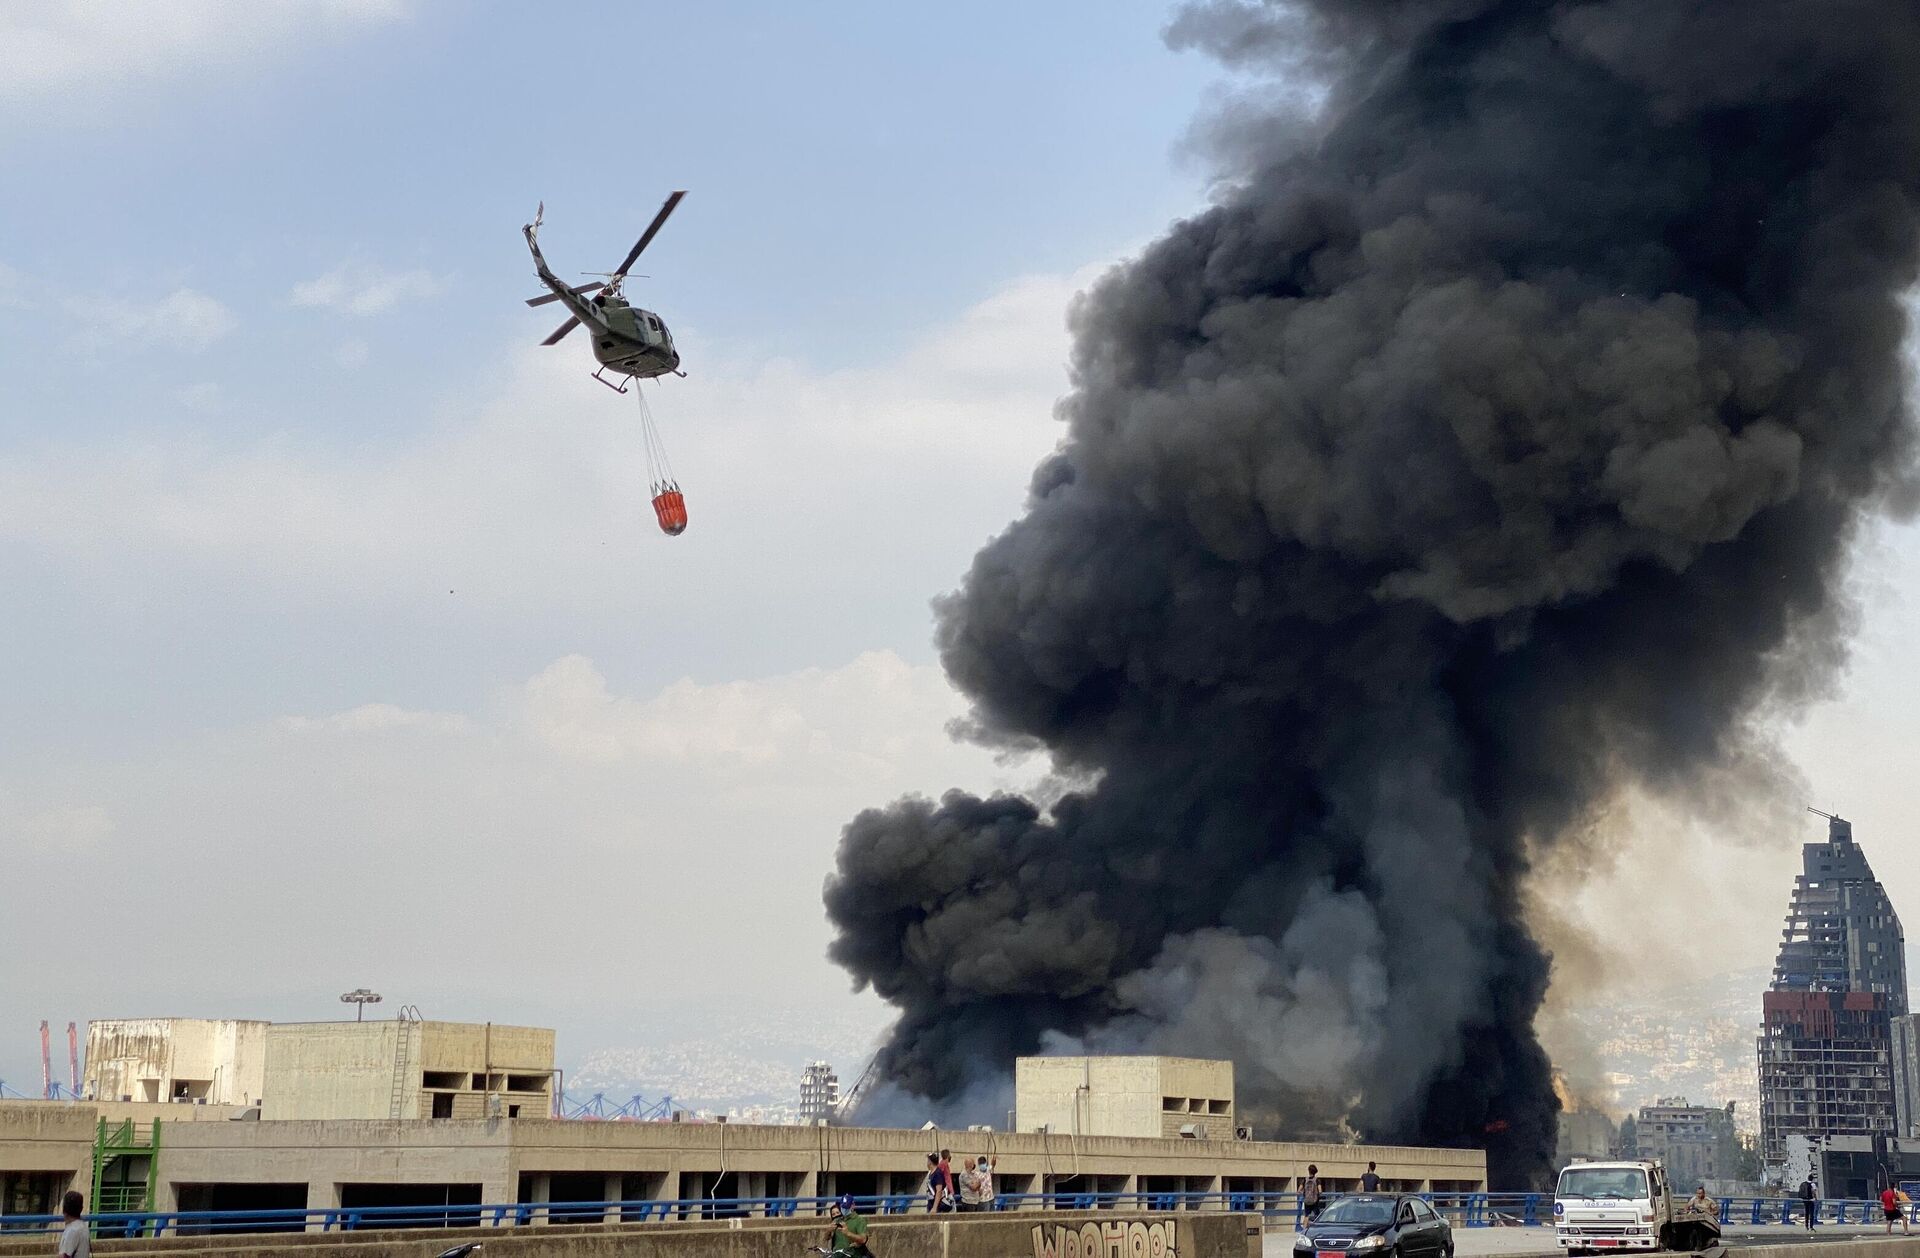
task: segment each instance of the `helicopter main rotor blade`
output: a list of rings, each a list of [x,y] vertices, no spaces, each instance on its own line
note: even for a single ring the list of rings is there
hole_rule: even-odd
[[[605,281],[594,281],[589,283],[571,287],[568,291],[577,295],[596,290],[605,286]],[[536,307],[560,300],[557,294],[550,292],[544,295],[526,300],[526,304],[531,307]]]
[[[540,343],[544,346],[551,346],[556,344],[570,333],[581,321],[578,315],[570,318]]]
[[[624,277],[630,268],[657,233],[683,197],[686,195],[685,190],[678,190],[671,193],[654,219],[616,271],[615,275]]]

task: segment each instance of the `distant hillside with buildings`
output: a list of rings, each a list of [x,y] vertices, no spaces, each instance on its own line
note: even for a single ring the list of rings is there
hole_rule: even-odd
[[[799,1121],[800,1082],[808,1064],[825,1059],[836,1068],[843,1090],[852,1086],[872,1055],[885,1022],[825,1021],[809,1010],[785,1009],[732,1016],[689,1033],[648,1043],[598,1048],[584,1053],[564,1077],[565,1094],[576,1103],[600,1092],[611,1102],[623,1102],[636,1094],[655,1101],[670,1095],[676,1106],[694,1112],[731,1115],[742,1121],[773,1122]]]
[[[1601,1095],[1591,1098],[1617,1117],[1666,1097],[1685,1096],[1697,1104],[1720,1106],[1734,1101],[1736,1130],[1757,1133],[1758,1109],[1756,1045],[1760,1019],[1759,996],[1771,975],[1767,968],[1723,974],[1694,984],[1687,990],[1591,1003],[1570,1018],[1601,1066]]]

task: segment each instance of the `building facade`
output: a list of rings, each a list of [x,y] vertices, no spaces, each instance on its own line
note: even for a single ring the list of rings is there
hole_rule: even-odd
[[[1558,1117],[1556,1140],[1556,1166],[1562,1168],[1575,1160],[1592,1161],[1608,1160],[1617,1148],[1618,1132],[1612,1120],[1603,1111],[1592,1109],[1562,1110]]]
[[[246,1210],[513,1203],[644,1201],[920,1193],[929,1149],[946,1146],[959,1158],[989,1151],[997,1158],[996,1185],[1003,1195],[1052,1192],[1246,1192],[1273,1199],[1298,1190],[1308,1164],[1317,1164],[1329,1190],[1352,1191],[1371,1160],[1390,1187],[1454,1193],[1486,1190],[1485,1154],[1480,1150],[1057,1134],[747,1125],[726,1123],[577,1121],[519,1117],[510,1119],[229,1121],[168,1124],[145,1170],[154,1210]],[[49,1213],[69,1186],[86,1191],[98,1113],[88,1103],[0,1102],[0,1190],[15,1185],[21,1213]]]
[[[1896,1135],[1904,1140],[1920,1137],[1920,1015],[1909,1013],[1890,1019],[1890,1043],[1896,1111]]]
[[[267,1028],[263,1118],[278,1120],[548,1117],[553,1109],[556,1039],[551,1029],[487,1024],[400,1020],[356,1022],[280,1023]]]
[[[1635,1157],[1659,1160],[1663,1163],[1676,1187],[1689,1190],[1712,1181],[1729,1181],[1737,1179],[1739,1145],[1735,1129],[1733,1102],[1723,1108],[1690,1105],[1684,1097],[1671,1097],[1640,1108],[1634,1125]]]
[[[1762,1155],[1769,1164],[1782,1161],[1788,1136],[1893,1135],[1904,1100],[1896,1097],[1892,1021],[1907,1014],[1904,937],[1899,919],[1845,819],[1829,816],[1827,841],[1803,845],[1803,873],[1796,878],[1771,985],[1762,1000],[1763,1023],[1758,1045]]]
[[[838,1079],[830,1064],[824,1061],[809,1063],[803,1074],[800,1091],[800,1110],[802,1121],[811,1124],[825,1123],[836,1116],[840,1098]]]
[[[96,1020],[88,1024],[83,1094],[100,1101],[232,1105],[258,1104],[264,1087],[266,1021],[178,1018]]]
[[[1148,1056],[1103,1056],[1095,1057],[1022,1057],[1015,1060],[1015,1130],[1090,1135],[1230,1140],[1235,1138],[1233,1065],[1228,1061]]]

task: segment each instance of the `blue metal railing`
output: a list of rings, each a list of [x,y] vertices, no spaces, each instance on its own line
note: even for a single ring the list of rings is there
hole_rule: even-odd
[[[104,1239],[227,1232],[344,1231],[385,1228],[514,1227],[548,1224],[728,1219],[746,1217],[789,1218],[823,1216],[835,1198],[794,1196],[652,1200],[381,1206],[243,1210],[102,1213],[89,1216],[95,1235]],[[1155,1212],[1208,1209],[1262,1214],[1275,1221],[1305,1222],[1304,1206],[1297,1192],[1221,1191],[1217,1192],[1104,1191],[1003,1194],[990,1207],[997,1211],[1031,1209],[1090,1210],[1132,1208]],[[1428,1193],[1420,1195],[1456,1227],[1552,1226],[1554,1213],[1551,1193]],[[1802,1204],[1797,1198],[1725,1198],[1718,1201],[1720,1222],[1751,1225],[1804,1223]],[[1882,1221],[1878,1200],[1828,1200],[1815,1203],[1816,1222],[1863,1224]],[[925,1210],[925,1197],[920,1193],[856,1196],[856,1208],[869,1215],[896,1216]],[[55,1230],[64,1222],[59,1215],[0,1215],[0,1234]],[[1908,1217],[1920,1223],[1920,1205],[1911,1205]]]

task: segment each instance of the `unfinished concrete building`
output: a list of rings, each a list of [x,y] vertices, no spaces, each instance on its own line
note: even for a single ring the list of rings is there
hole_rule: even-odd
[[[830,1064],[824,1061],[815,1061],[806,1067],[802,1078],[800,1092],[800,1111],[803,1122],[824,1123],[836,1117],[840,1101],[839,1081]]]
[[[265,1119],[441,1119],[547,1117],[552,1109],[556,1037],[551,1029],[489,1024],[404,1020],[272,1024],[266,1034]]]
[[[1731,1102],[1723,1107],[1690,1105],[1685,1097],[1666,1097],[1639,1109],[1634,1128],[1637,1157],[1663,1161],[1675,1186],[1685,1189],[1737,1179],[1739,1147],[1734,1122],[1734,1106]]]
[[[1803,846],[1803,873],[1796,878],[1770,991],[1763,995],[1763,1028],[1758,1044],[1762,1155],[1771,1164],[1784,1158],[1788,1136],[1892,1135],[1898,1128],[1891,1022],[1907,1012],[1903,933],[1899,919],[1844,818],[1829,817],[1827,841]]]
[[[252,1020],[180,1018],[92,1020],[87,1031],[84,1093],[103,1101],[247,1106],[258,1103],[264,1086],[266,1021]]]
[[[1229,1061],[1154,1056],[1018,1057],[1015,1072],[1016,1122],[1017,1130],[1092,1135],[1229,1140],[1235,1137],[1233,1064]]]

